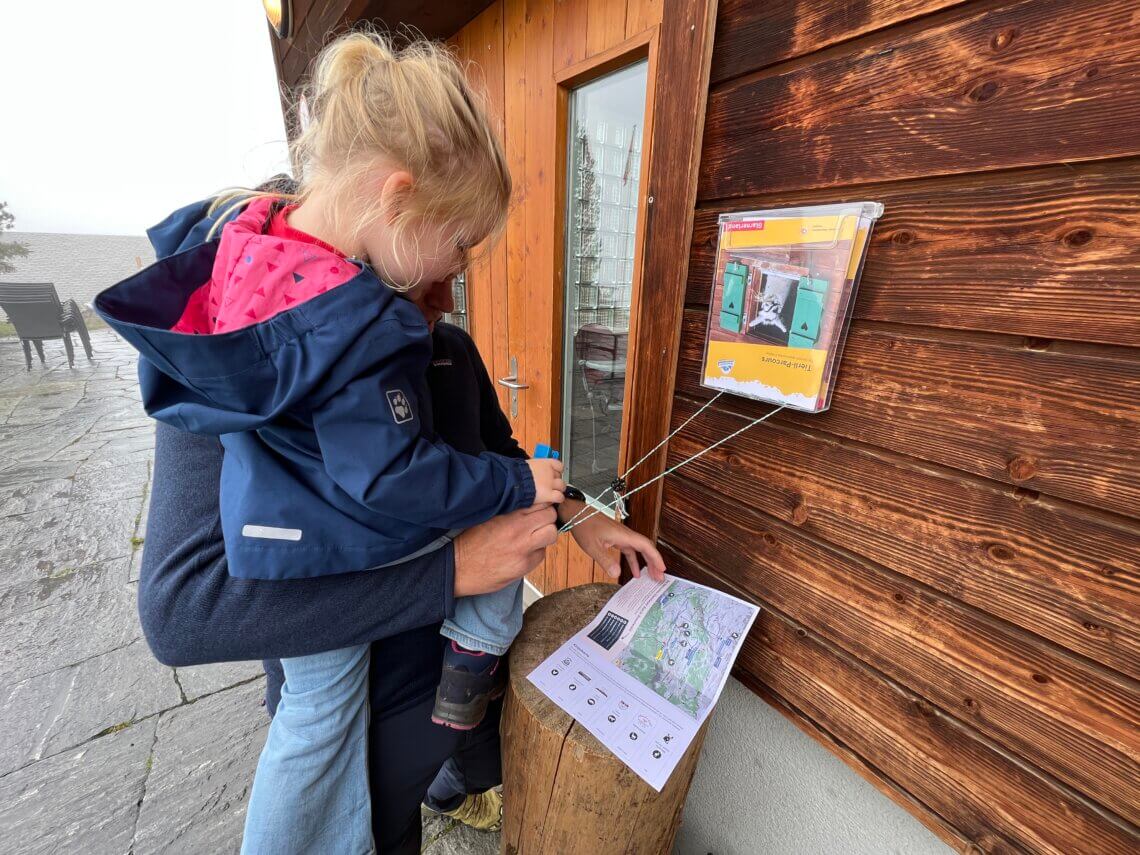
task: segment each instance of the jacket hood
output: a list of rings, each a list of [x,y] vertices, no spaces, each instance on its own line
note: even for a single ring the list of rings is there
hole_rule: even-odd
[[[227,222],[214,239],[205,239],[218,220],[208,214],[209,200],[185,207],[147,232],[161,260],[98,295],[94,304],[96,312],[158,371],[139,365],[144,402],[152,416],[198,433],[219,434],[258,429],[337,379],[352,375],[361,349],[353,345],[372,334],[379,320],[397,318],[406,336],[428,338],[426,322],[412,303],[397,296],[364,265],[342,259],[310,245],[265,234],[274,205],[269,199],[255,199]],[[335,268],[329,256],[343,268],[322,293],[292,304],[283,296],[283,309],[269,318],[232,331],[198,335],[171,330],[199,305],[208,306],[209,295],[243,287],[243,277],[249,270],[271,277],[268,284],[321,275]]]

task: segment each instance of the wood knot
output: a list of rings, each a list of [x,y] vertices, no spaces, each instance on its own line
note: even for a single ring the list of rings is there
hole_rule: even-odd
[[[935,715],[935,709],[930,703],[922,699],[915,699],[913,703],[915,710],[924,717],[931,717]]]
[[[801,638],[805,638],[807,635],[807,631],[801,627],[796,630],[796,635]]]
[[[1087,79],[1092,79],[1099,75],[1099,70],[1096,65],[1091,66],[1085,71],[1084,76]]]
[[[891,242],[900,245],[907,245],[912,243],[915,239],[914,233],[906,230],[901,230],[893,233],[890,237]]]
[[[1051,682],[1051,678],[1045,674],[1037,673],[1033,673],[1032,676],[1033,680],[1040,684],[1046,684]]]
[[[1082,622],[1083,628],[1090,633],[1099,637],[1109,637],[1111,634],[1105,627],[1092,621],[1087,620]]]
[[[998,93],[999,85],[996,81],[988,81],[979,84],[969,91],[967,98],[976,103],[984,103],[992,99]]]
[[[1000,544],[991,544],[986,550],[988,554],[993,560],[1004,563],[1012,560],[1015,556],[1014,551],[1007,546]]]
[[[777,538],[770,532],[767,532],[762,535],[762,540],[767,546],[772,547],[777,546],[778,542]]]
[[[1091,229],[1085,228],[1078,228],[1070,231],[1063,235],[1061,240],[1064,245],[1073,248],[1083,246],[1089,243],[1093,237],[1093,233]]]
[[[1011,478],[1015,481],[1023,481],[1031,479],[1036,474],[1037,468],[1037,462],[1031,457],[1019,455],[1013,458],[1009,463],[1007,468]]]
[[[1027,504],[1037,502],[1040,496],[1039,491],[1034,490],[1022,487],[1015,487],[1013,493],[1015,500],[1021,503]]]
[[[1017,29],[1013,27],[1009,27],[1002,30],[995,34],[991,40],[991,45],[994,50],[1003,50],[1009,47],[1013,42],[1018,33]]]
[[[964,706],[968,709],[973,712],[977,711],[979,706],[976,700],[970,697],[966,697],[963,701]]]
[[[904,594],[900,592],[893,593],[893,599],[898,603],[902,604],[906,602],[906,598]]]
[[[808,519],[809,513],[805,502],[801,499],[795,506],[792,511],[791,518],[791,522],[797,526],[803,525]]]

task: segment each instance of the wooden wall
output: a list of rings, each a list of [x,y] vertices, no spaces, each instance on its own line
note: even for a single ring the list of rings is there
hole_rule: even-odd
[[[887,206],[872,243],[832,409],[823,415],[781,414],[666,480],[659,535],[672,571],[743,595],[764,608],[736,669],[739,677],[960,851],[1095,853],[1140,852],[1140,130],[1140,6],[1133,0],[854,0],[722,1],[719,6],[673,413],[677,425],[710,396],[697,383],[713,267],[717,215],[725,211],[854,199],[880,200]],[[767,406],[727,395],[672,442],[668,462],[675,463],[767,410]]]

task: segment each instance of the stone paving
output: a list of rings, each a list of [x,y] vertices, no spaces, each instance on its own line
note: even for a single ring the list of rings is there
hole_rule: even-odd
[[[259,662],[172,669],[151,658],[141,634],[135,600],[153,453],[153,427],[139,405],[133,351],[106,329],[93,333],[94,362],[78,357],[75,369],[68,368],[61,343],[45,344],[49,363],[27,372],[18,340],[0,338],[0,735],[0,839],[9,853],[237,853],[248,791],[267,724],[262,704],[263,678]],[[497,853],[498,835],[477,833],[444,817],[425,820],[424,837],[427,853]]]

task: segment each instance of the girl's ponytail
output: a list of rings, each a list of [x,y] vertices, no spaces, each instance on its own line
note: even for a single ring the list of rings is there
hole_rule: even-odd
[[[380,161],[411,172],[414,185],[393,219],[393,229],[400,233],[415,219],[428,219],[455,225],[458,241],[470,247],[500,229],[505,221],[512,185],[503,151],[481,101],[470,89],[462,68],[445,46],[422,40],[397,49],[386,36],[370,32],[352,32],[333,41],[318,56],[306,95],[309,121],[294,144],[294,160],[300,175],[302,199],[315,185],[342,196],[346,204],[334,206],[340,211],[364,211],[353,223],[336,223],[338,230],[361,230],[388,212],[380,211],[361,192],[366,174]]]

